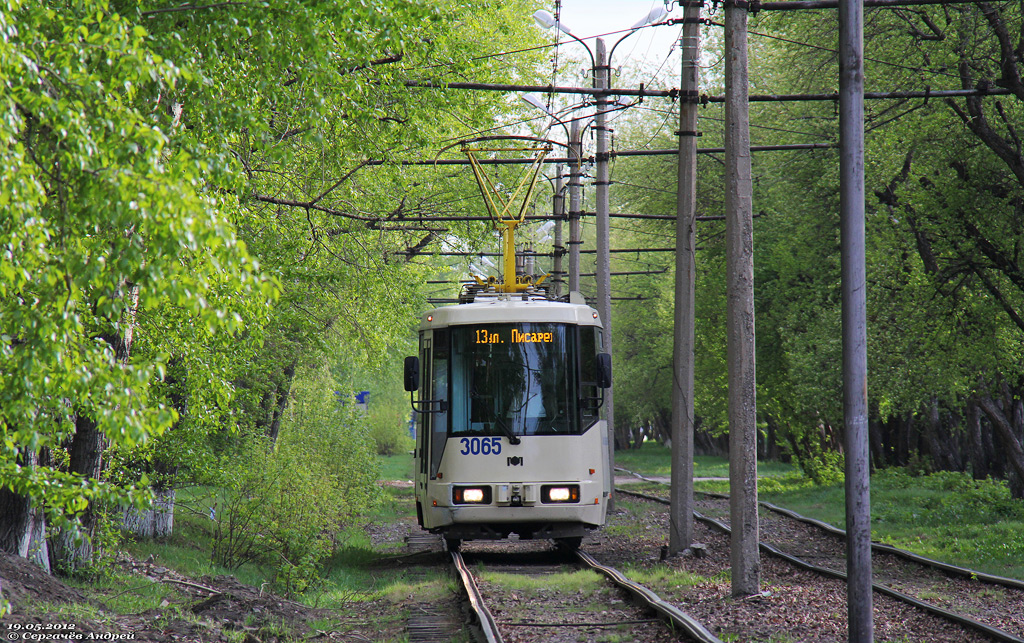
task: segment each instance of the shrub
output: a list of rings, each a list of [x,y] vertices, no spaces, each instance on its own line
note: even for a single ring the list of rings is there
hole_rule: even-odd
[[[377,455],[384,456],[390,456],[409,451],[413,448],[413,441],[408,431],[409,420],[407,411],[387,408],[373,411],[366,418],[369,434],[374,443]]]
[[[233,569],[249,561],[267,562],[275,567],[275,585],[289,595],[313,590],[318,582],[321,561],[334,552],[346,524],[378,502],[377,473],[378,465],[373,452],[373,441],[362,431],[356,411],[340,406],[333,392],[335,387],[325,371],[314,371],[297,378],[292,391],[293,398],[276,445],[254,439],[227,471],[215,514],[214,562]]]
[[[826,486],[843,484],[845,477],[844,473],[845,463],[844,454],[831,450],[822,450],[797,459],[802,471],[817,485]]]

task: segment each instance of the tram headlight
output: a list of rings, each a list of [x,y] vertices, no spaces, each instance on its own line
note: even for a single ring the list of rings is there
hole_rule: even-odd
[[[453,488],[453,504],[491,504],[492,493],[490,486],[457,486]]]
[[[543,503],[579,503],[580,489],[578,485],[543,485],[541,491],[541,498]]]

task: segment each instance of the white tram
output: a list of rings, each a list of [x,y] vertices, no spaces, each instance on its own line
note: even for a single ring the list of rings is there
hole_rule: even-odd
[[[434,309],[423,316],[419,331],[419,356],[406,358],[405,387],[411,392],[419,391],[413,402],[417,415],[415,498],[420,527],[444,536],[450,549],[457,549],[463,540],[507,538],[513,532],[522,539],[550,538],[563,545],[576,548],[589,530],[604,525],[610,486],[607,425],[599,416],[604,389],[611,385],[610,355],[601,352],[603,330],[597,313],[575,292],[567,302],[553,301],[530,289],[518,293],[482,292],[468,298],[471,302]]]

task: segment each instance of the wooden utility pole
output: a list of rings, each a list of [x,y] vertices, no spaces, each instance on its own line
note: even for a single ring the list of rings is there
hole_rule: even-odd
[[[840,189],[843,368],[848,597],[849,642],[854,643],[870,643],[873,639],[871,562],[869,441],[867,389],[864,147],[863,0],[840,0],[838,4],[839,17],[840,109]]]
[[[580,227],[582,174],[582,150],[580,125],[578,120],[573,119],[570,124],[570,177],[568,186],[570,195],[569,216],[569,292],[576,292],[580,291],[580,252],[581,236]]]
[[[563,264],[564,252],[563,229],[563,220],[565,216],[565,200],[563,192],[563,176],[564,166],[560,164],[556,166],[556,173],[552,206],[552,211],[555,221],[553,237],[554,253],[553,269],[554,277],[554,294],[556,298],[562,295],[565,274]]]
[[[608,99],[606,94],[598,94],[595,101],[596,109],[594,126],[597,142],[595,205],[596,209],[596,244],[597,248],[596,273],[598,302],[597,307],[604,327],[602,351],[612,356],[612,337],[610,263],[610,225],[609,211],[610,159],[606,118]],[[611,491],[614,492],[614,478],[615,449],[617,430],[614,420],[614,385],[604,391],[604,407],[609,439],[608,452],[609,456],[608,467],[612,480]],[[594,81],[595,89],[608,89],[610,81],[605,41],[597,37],[595,45],[595,56]],[[608,497],[608,511],[614,510],[614,493]]]
[[[680,48],[682,53],[677,195],[673,381],[671,495],[669,553],[675,555],[690,547],[694,536],[693,522],[694,502],[693,470],[694,442],[694,330],[696,223],[697,127],[701,0],[690,0],[685,6]]]
[[[734,596],[759,594],[760,566],[758,543],[755,365],[753,274],[753,215],[749,125],[746,2],[739,6],[732,0],[727,0],[725,7],[725,130],[727,282],[727,343],[730,462],[730,498],[732,591]]]

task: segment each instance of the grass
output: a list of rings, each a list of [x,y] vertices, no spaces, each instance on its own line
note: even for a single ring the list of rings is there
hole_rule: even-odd
[[[629,566],[622,570],[623,574],[630,579],[653,590],[658,593],[659,588],[663,593],[667,590],[677,590],[691,587],[711,581],[708,577],[694,575],[682,570],[675,569],[667,566],[643,567]]]
[[[1001,481],[974,481],[966,474],[943,472],[914,477],[899,468],[874,473],[871,484],[872,538],[935,559],[993,574],[1024,579],[1024,501],[1011,498],[1006,484]],[[759,463],[759,499],[843,528],[845,524],[845,494],[843,485],[817,486],[792,467]],[[670,464],[669,449],[645,446],[637,453],[624,456],[616,452],[616,461],[626,468],[646,476],[668,475]],[[725,459],[700,458],[695,464],[695,477],[703,477],[707,471],[728,471]],[[729,480],[698,481],[695,486],[698,491],[729,493]]]
[[[511,574],[499,572],[483,572],[480,577],[484,581],[498,585],[504,588],[516,591],[549,591],[561,593],[591,593],[604,592],[607,588],[606,584],[602,577],[590,570],[572,570],[568,571],[541,575]]]
[[[643,444],[640,449],[619,450],[615,452],[615,462],[616,466],[651,477],[668,477],[671,473],[671,449],[649,440]],[[709,477],[729,477],[729,464],[727,459],[714,456],[696,456],[694,463],[694,476],[698,478]],[[790,474],[795,471],[794,465],[776,462],[759,462],[759,476],[776,477]]]
[[[372,515],[365,516],[349,525],[337,538],[341,544],[332,557],[323,562],[319,587],[293,599],[313,607],[331,609],[338,616],[319,623],[320,630],[334,630],[346,623],[365,620],[365,604],[371,601],[394,604],[396,608],[386,610],[386,617],[374,616],[381,631],[402,632],[407,615],[403,606],[411,595],[421,602],[438,602],[456,593],[453,580],[446,572],[420,574],[412,579],[404,568],[379,564],[396,551],[372,544],[364,529],[367,523],[389,524],[412,514],[412,489],[384,486],[382,501]],[[227,574],[250,586],[260,587],[273,579],[273,569],[249,563],[237,569],[227,569],[211,563],[212,523],[209,518],[209,491],[197,488],[179,491],[179,503],[173,536],[159,541],[129,542],[125,548],[137,560],[152,559],[153,563],[196,577]],[[111,571],[107,576],[77,584],[82,589],[99,596],[113,613],[137,614],[158,608],[169,617],[191,618],[191,614],[177,610],[178,604],[173,600],[174,588]],[[381,459],[382,480],[409,480],[413,474],[412,458],[408,453]],[[78,610],[95,609],[83,604]],[[67,606],[54,606],[64,611]],[[290,640],[285,632],[283,640]]]
[[[380,479],[384,480],[412,480],[414,475],[414,461],[411,453],[403,453],[395,455],[380,457],[381,467]]]

